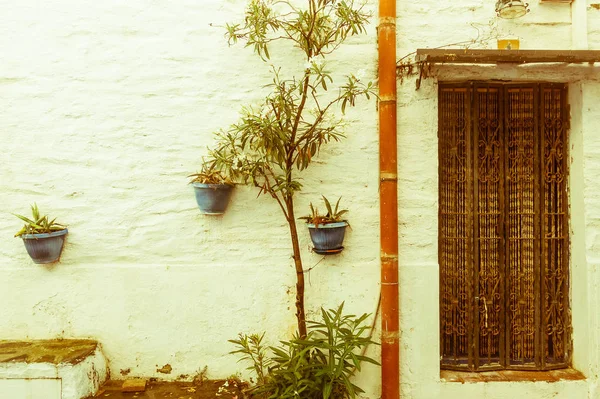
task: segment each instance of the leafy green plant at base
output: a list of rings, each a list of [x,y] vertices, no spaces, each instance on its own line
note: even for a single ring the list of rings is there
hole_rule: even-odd
[[[57,223],[56,224],[56,219],[49,220],[47,216],[41,216],[37,204],[34,203],[31,207],[32,213],[32,220],[24,216],[12,214],[26,223],[21,230],[16,233],[14,237],[19,237],[26,234],[37,234],[50,233],[57,231],[64,230],[67,226]]]
[[[254,371],[257,377],[257,384],[247,391],[250,397],[257,398],[343,399],[348,398],[355,398],[357,393],[364,392],[361,388],[352,383],[350,379],[355,369],[360,371],[362,361],[379,365],[374,359],[360,354],[360,350],[373,343],[368,333],[371,327],[365,324],[368,314],[358,317],[354,315],[343,315],[343,302],[337,309],[321,310],[322,322],[308,321],[308,333],[304,339],[297,334],[290,341],[282,341],[279,347],[269,347],[272,356],[267,357],[267,350],[262,344],[263,335],[240,335],[238,340],[229,340],[239,348],[231,353],[243,355],[240,360],[250,361],[252,365],[248,369]]]
[[[342,216],[348,212],[346,209],[338,210],[341,197],[337,201],[334,210],[332,207],[328,199],[324,196],[322,196],[324,202],[327,210],[327,213],[324,215],[320,215],[318,209],[314,207],[311,202],[310,205],[311,214],[307,216],[300,217],[299,219],[306,220],[307,223],[318,225],[323,224],[334,223],[343,221]]]

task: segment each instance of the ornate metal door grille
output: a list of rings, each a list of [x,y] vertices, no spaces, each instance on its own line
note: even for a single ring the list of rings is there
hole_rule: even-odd
[[[568,305],[568,208],[567,190],[568,170],[568,143],[567,136],[568,114],[566,86],[561,84],[441,84],[439,90],[439,230],[441,368],[477,370],[510,369],[549,369],[569,366],[570,358],[570,315]]]

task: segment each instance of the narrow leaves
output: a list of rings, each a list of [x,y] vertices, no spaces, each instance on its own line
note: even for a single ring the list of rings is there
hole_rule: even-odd
[[[359,317],[352,315],[343,315],[343,304],[335,309],[321,309],[321,322],[309,321],[309,332],[305,338],[295,337],[288,341],[282,341],[278,347],[269,347],[269,351],[267,373],[258,378],[258,383],[247,392],[253,397],[323,399],[321,398],[352,398],[364,391],[352,383],[350,379],[355,369],[360,371],[362,361],[378,365],[377,361],[360,353],[373,342],[368,335],[370,328],[364,324],[369,316],[365,314]],[[230,353],[241,354],[243,360],[250,360],[254,365],[248,369],[264,370],[265,348],[256,339],[257,335],[247,336],[241,334],[239,339],[230,341],[240,348]],[[261,358],[262,363],[256,361]]]
[[[27,234],[37,234],[50,233],[56,231],[64,230],[66,226],[56,222],[56,219],[49,220],[47,216],[41,216],[37,204],[34,203],[31,208],[33,218],[31,219],[21,215],[12,214],[26,223],[14,236],[17,237]]]

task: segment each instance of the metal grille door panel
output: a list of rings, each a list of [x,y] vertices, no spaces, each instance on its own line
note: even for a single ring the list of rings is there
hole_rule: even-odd
[[[479,332],[476,343],[478,355],[476,363],[479,368],[486,367],[496,368],[500,366],[504,346],[500,344],[504,335],[503,323],[504,307],[504,246],[502,229],[503,225],[503,183],[504,143],[503,126],[501,116],[501,94],[500,87],[476,87],[474,92],[475,98],[475,110],[476,128],[474,134],[475,166],[475,207],[474,211],[476,244],[475,265],[476,274],[475,299],[477,325]]]
[[[441,84],[439,90],[439,231],[441,368],[479,370],[508,369],[543,369],[565,367],[569,364],[570,342],[570,315],[568,307],[568,163],[566,86],[554,84],[499,84],[466,83],[462,84]]]
[[[441,342],[443,358],[448,366],[466,367],[468,363],[471,340],[470,327],[472,323],[471,295],[472,269],[472,229],[470,221],[471,179],[469,165],[471,161],[469,148],[470,94],[465,88],[454,89],[449,88],[440,92],[440,117],[446,121],[440,134],[440,140],[443,144],[440,148],[440,205],[439,209],[440,260],[446,266],[441,270],[440,305],[442,317]]]

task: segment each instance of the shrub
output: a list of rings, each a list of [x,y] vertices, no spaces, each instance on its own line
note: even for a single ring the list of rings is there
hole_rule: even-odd
[[[229,340],[239,348],[231,353],[243,355],[240,360],[251,361],[251,366],[247,368],[253,371],[257,376],[256,384],[246,392],[253,398],[265,398],[338,399],[353,398],[364,390],[349,381],[356,370],[360,371],[362,361],[379,365],[377,361],[360,353],[370,344],[374,343],[369,334],[373,328],[365,323],[369,315],[365,314],[359,317],[352,315],[343,315],[343,303],[336,309],[325,310],[321,308],[322,322],[307,321],[309,334],[303,339],[297,333],[290,341],[282,341],[278,347],[265,348],[262,342],[264,335],[240,335],[238,340]]]

